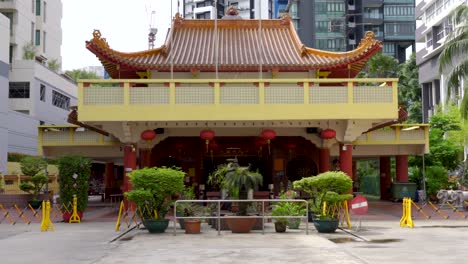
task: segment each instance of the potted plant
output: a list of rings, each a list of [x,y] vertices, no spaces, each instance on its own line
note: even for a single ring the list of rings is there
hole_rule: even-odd
[[[185,173],[180,168],[176,167],[169,168],[165,167],[155,167],[153,168],[145,168],[133,171],[129,175],[130,181],[133,187],[133,190],[126,192],[125,196],[129,201],[133,202],[137,205],[139,214],[143,224],[150,233],[163,233],[168,226],[170,220],[165,218],[170,208],[173,204],[173,200],[172,195],[181,193],[184,189],[184,181]]]
[[[33,195],[32,200],[27,202],[35,209],[39,208],[41,206],[41,202],[39,199],[39,194],[42,190],[44,186],[48,181],[48,177],[42,173],[46,169],[47,163],[45,159],[38,157],[28,156],[21,159],[20,163],[22,174],[31,177],[25,180],[25,182],[20,184],[19,188],[24,191]]]
[[[63,208],[68,208],[62,214],[64,222],[68,222],[71,215],[73,200],[73,195],[77,195],[77,209],[80,219],[82,219],[84,210],[87,208],[88,202],[88,196],[89,180],[91,173],[91,161],[89,158],[78,156],[63,156],[57,160],[59,172],[60,202]]]
[[[227,165],[220,166],[212,175],[217,175],[218,182],[222,188],[228,190],[229,196],[234,199],[238,200],[247,199],[248,197],[248,191],[256,189],[261,185],[263,179],[261,173],[250,171],[250,166],[244,167],[239,166],[237,159],[229,159]],[[237,218],[233,217],[226,219],[227,224],[233,233],[249,233],[255,224],[257,219],[253,218]],[[247,216],[248,209],[251,203],[249,202],[239,202],[239,211],[234,214],[240,216]]]
[[[338,226],[339,209],[344,201],[350,200],[353,196],[349,193],[351,190],[353,182],[348,175],[340,171],[329,171],[318,175],[304,178],[293,183],[295,189],[299,189],[309,193],[317,203],[321,209],[321,212],[313,222],[318,232],[327,233],[335,232]]]
[[[177,205],[176,212],[177,216],[188,217],[192,217],[202,213],[204,208],[200,204],[196,203],[191,203],[188,202],[184,203],[180,203]],[[197,219],[178,219],[180,224],[181,228],[185,230],[187,234],[195,234],[200,233],[201,227],[201,220]],[[183,192],[181,199],[186,200],[195,200],[195,195],[193,187],[186,187]]]
[[[278,202],[273,206],[272,215],[275,216],[306,216],[306,210],[303,205],[293,202]],[[291,229],[298,229],[302,220],[298,218],[285,219],[287,218],[275,218],[275,228],[276,232],[285,232],[286,226]],[[295,192],[289,191],[280,195],[280,199],[292,199],[296,196]]]

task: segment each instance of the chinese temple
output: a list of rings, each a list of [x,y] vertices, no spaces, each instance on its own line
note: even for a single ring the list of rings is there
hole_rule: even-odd
[[[236,156],[242,166],[250,165],[264,176],[263,192],[270,189],[276,193],[289,182],[330,170],[342,170],[352,178],[356,177],[356,161],[360,159],[376,158],[380,160],[380,186],[382,198],[387,198],[391,181],[391,157],[396,159],[396,182],[408,182],[408,155],[421,155],[428,151],[428,126],[420,124],[400,124],[407,119],[406,110],[398,108],[398,79],[386,78],[363,79],[355,77],[363,68],[368,59],[381,50],[382,45],[369,31],[356,49],[348,52],[331,52],[305,47],[299,38],[289,16],[268,20],[241,19],[231,6],[223,20],[189,20],[176,15],[162,47],[139,52],[127,53],[113,50],[99,30],[94,31],[92,39],[86,42],[87,49],[96,55],[112,78],[108,80],[79,80],[78,104],[69,115],[70,126],[39,126],[40,150],[42,155],[49,157],[73,154],[87,156],[104,165],[106,195],[130,188],[126,173],[135,169],[150,166],[179,166],[187,173],[186,184],[208,192],[207,177],[215,167]]]

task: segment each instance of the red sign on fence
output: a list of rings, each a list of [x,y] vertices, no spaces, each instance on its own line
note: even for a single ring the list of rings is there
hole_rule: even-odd
[[[350,208],[353,213],[357,215],[363,215],[367,213],[368,211],[368,203],[366,198],[362,196],[357,196],[351,200],[350,203]]]

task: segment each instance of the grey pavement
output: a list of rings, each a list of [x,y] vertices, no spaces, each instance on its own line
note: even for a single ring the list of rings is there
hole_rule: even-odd
[[[318,234],[311,225],[309,235],[305,235],[304,229],[280,234],[275,233],[270,223],[264,235],[257,231],[250,234],[232,234],[228,231],[223,231],[219,237],[215,231],[204,224],[201,235],[186,235],[178,228],[176,237],[172,233],[172,229],[168,229],[165,234],[150,234],[143,230],[137,230],[112,243],[108,242],[118,234],[114,232],[114,222],[84,222],[80,224],[55,223],[55,232],[39,232],[39,224],[13,226],[0,224],[0,264],[33,263],[39,262],[76,264],[87,263],[226,263],[376,263],[415,263],[423,261],[427,263],[466,263],[466,256],[468,241],[468,220],[416,220],[414,229],[400,227],[398,221],[363,221],[361,231],[352,231],[354,236],[340,230],[333,234]]]

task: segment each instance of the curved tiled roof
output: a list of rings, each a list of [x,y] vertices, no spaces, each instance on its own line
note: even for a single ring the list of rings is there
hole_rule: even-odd
[[[368,58],[380,50],[382,46],[380,42],[374,39],[372,32],[368,32],[358,47],[354,51],[340,53],[323,51],[305,47],[300,40],[294,28],[289,16],[273,20],[245,20],[241,19],[203,20],[185,20],[177,14],[165,43],[162,47],[145,51],[130,53],[119,52],[111,49],[99,31],[95,30],[93,39],[86,42],[86,47],[99,58],[112,78],[132,78],[137,77],[136,72],[149,70],[170,71],[172,66],[174,71],[190,71],[194,69],[201,71],[214,71],[217,59],[219,71],[258,71],[261,64],[264,71],[276,70],[281,71],[293,71],[328,70],[333,72],[329,77],[353,77],[361,70]],[[259,25],[260,21],[262,29],[259,33]],[[218,30],[214,31],[216,22]]]

